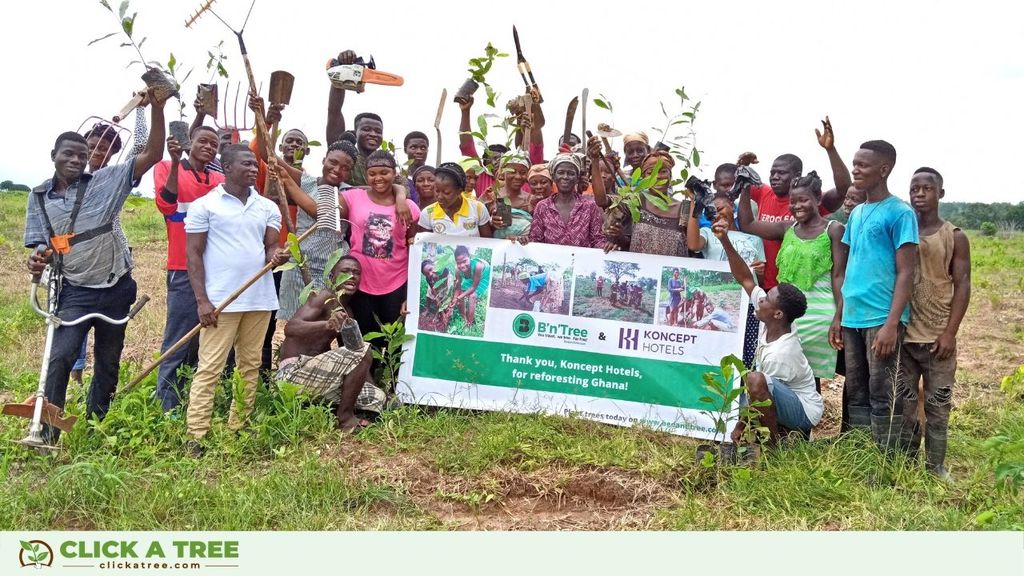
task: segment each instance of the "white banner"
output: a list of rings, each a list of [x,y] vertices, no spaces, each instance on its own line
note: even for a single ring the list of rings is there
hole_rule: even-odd
[[[722,262],[619,252],[541,244],[518,245],[509,241],[421,234],[410,254],[407,332],[416,337],[407,346],[398,390],[404,402],[461,408],[570,415],[625,426],[638,425],[701,438],[715,438],[715,419],[701,412],[719,408],[700,399],[708,396],[703,374],[720,373],[719,362],[726,355],[741,357],[749,298]]]

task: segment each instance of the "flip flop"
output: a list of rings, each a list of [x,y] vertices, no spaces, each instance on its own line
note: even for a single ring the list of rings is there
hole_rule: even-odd
[[[371,425],[371,422],[365,419],[359,419],[357,423],[350,427],[341,427],[340,429],[343,434],[349,434],[354,435],[358,434],[363,430]]]

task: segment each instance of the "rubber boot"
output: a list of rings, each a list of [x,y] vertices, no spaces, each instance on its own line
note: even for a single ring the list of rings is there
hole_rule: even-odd
[[[903,419],[903,415],[887,415],[879,417],[872,415],[870,419],[872,437],[882,451],[890,452],[894,451],[898,443],[900,432],[902,427]]]
[[[857,430],[870,431],[872,426],[870,407],[866,406],[847,406],[847,412],[848,418],[847,427],[847,431]]]

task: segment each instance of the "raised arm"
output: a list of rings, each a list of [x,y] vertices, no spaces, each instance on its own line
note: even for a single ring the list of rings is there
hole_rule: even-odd
[[[459,129],[459,136],[460,150],[463,155],[476,158],[480,158],[479,157],[473,137],[470,133],[472,130],[470,119],[470,114],[474,101],[473,97],[469,96],[465,101],[459,103],[461,114]]]
[[[690,202],[690,212],[686,229],[688,249],[692,252],[703,252],[706,245],[706,240],[700,234],[700,225],[695,216],[694,212],[696,203]]]
[[[786,222],[767,222],[759,221],[754,219],[750,196],[749,185],[741,191],[739,207],[739,215],[740,227],[744,232],[755,235],[763,239],[770,240],[782,240],[786,230],[791,224]]]
[[[955,229],[954,236],[953,258],[950,266],[950,270],[953,282],[953,295],[949,320],[945,329],[933,346],[932,351],[940,359],[946,359],[956,353],[956,337],[961,323],[966,313],[971,293],[970,247],[968,238],[961,230]]]
[[[154,168],[154,188],[158,210],[166,216],[173,214],[178,210],[178,174],[182,150],[176,139],[172,136],[167,138],[167,148],[171,160],[169,166],[159,162]]]
[[[713,225],[712,230],[715,235],[720,241],[727,256],[731,271],[734,277],[749,295],[757,285],[753,274],[747,264],[733,246],[728,236],[728,227],[723,220],[718,220]]]
[[[145,147],[134,160],[133,173],[133,180],[139,180],[151,168],[162,159],[165,140],[165,130],[164,107],[166,103],[166,97],[158,98],[155,89],[151,88],[147,90],[149,101],[151,105],[151,119],[152,131]]]
[[[332,85],[329,93],[326,129],[327,146],[339,140],[346,129],[346,124],[342,109],[344,104],[346,91],[341,89],[336,88]],[[346,50],[338,54],[337,61],[341,64],[352,64],[356,58],[355,52],[351,50]]]
[[[835,188],[825,192],[822,197],[821,204],[830,213],[837,211],[842,205],[847,191],[853,182],[849,170],[838,154],[834,144],[834,135],[830,120],[827,116],[822,122],[824,132],[815,131],[820,146],[826,150],[834,180]]]
[[[595,136],[589,139],[587,143],[587,152],[588,156],[591,160],[591,182],[594,201],[600,208],[604,209],[608,207],[610,203],[608,196],[600,170],[600,164],[603,160],[602,143],[599,137]]]

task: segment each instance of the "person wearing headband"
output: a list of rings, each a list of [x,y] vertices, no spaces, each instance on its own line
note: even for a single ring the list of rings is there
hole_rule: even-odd
[[[648,136],[642,132],[637,132],[624,135],[623,140],[623,152],[626,164],[632,170],[640,169],[644,158],[651,152]]]

